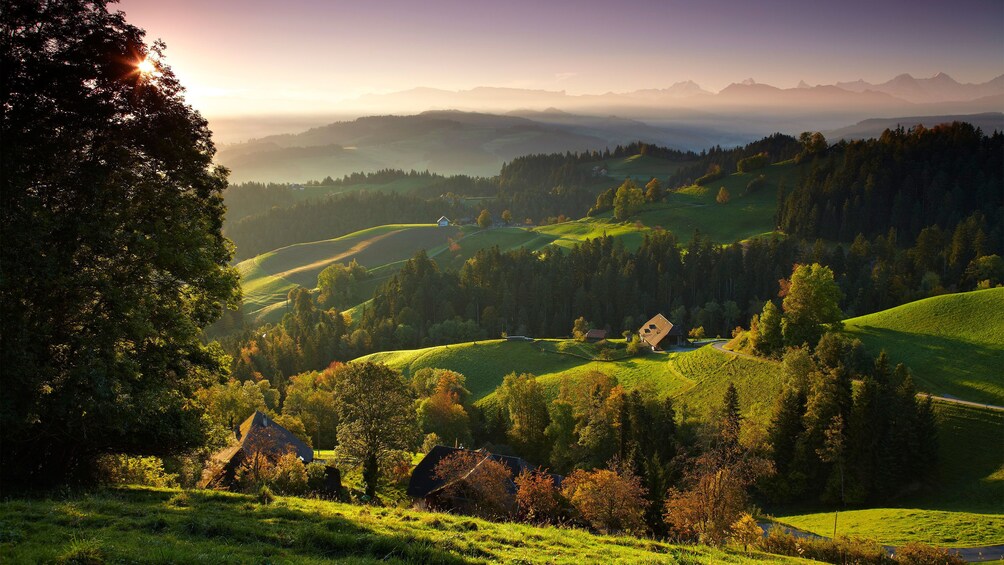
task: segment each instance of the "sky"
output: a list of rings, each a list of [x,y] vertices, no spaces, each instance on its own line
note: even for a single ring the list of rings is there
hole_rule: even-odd
[[[907,1],[859,0],[822,2],[778,0],[737,1],[627,0],[599,2],[591,0],[284,0],[123,0],[109,9],[125,11],[128,22],[146,30],[148,41],[165,40],[167,61],[188,90],[188,101],[207,116],[336,113],[346,102],[366,93],[386,93],[420,87],[460,90],[483,86],[560,90],[573,94],[594,94],[666,87],[688,79],[713,92],[748,78],[783,88],[795,86],[801,80],[813,85],[861,79],[878,84],[905,72],[919,78],[945,72],[960,82],[985,82],[1004,73],[1004,0]]]

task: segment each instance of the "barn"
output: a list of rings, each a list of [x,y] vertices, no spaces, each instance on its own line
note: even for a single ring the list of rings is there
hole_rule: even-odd
[[[249,455],[256,453],[264,455],[274,462],[286,453],[294,452],[305,465],[314,460],[312,448],[264,413],[257,411],[243,422],[235,431],[234,443],[213,455],[210,464],[199,485],[202,488],[228,488],[233,484],[237,470]]]
[[[685,333],[681,325],[675,325],[660,313],[641,326],[638,333],[641,341],[649,345],[653,351],[663,350],[667,347],[680,346],[686,345],[687,341]]]

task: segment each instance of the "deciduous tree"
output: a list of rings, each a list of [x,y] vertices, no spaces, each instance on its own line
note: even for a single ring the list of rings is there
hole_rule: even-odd
[[[5,486],[24,481],[38,485],[85,475],[92,461],[104,451],[159,455],[199,445],[205,438],[201,408],[192,401],[196,389],[223,378],[227,360],[201,342],[201,331],[239,298],[238,275],[228,264],[232,253],[221,232],[227,171],[212,164],[215,151],[206,121],[184,101],[182,87],[166,62],[163,43],[144,44],[144,31],[126,22],[122,12],[109,13],[105,1],[61,0],[4,3],[1,28],[0,65],[3,69],[1,138],[0,223],[2,230],[0,290],[2,393],[0,400],[2,478]],[[149,60],[154,69],[142,72],[139,63]]]
[[[375,496],[381,458],[391,455],[396,450],[412,449],[418,441],[418,435],[413,400],[406,382],[398,372],[385,365],[369,362],[343,364],[334,371],[333,389],[339,420],[337,431],[338,441],[338,452],[359,460],[363,467],[363,475],[367,496]]]

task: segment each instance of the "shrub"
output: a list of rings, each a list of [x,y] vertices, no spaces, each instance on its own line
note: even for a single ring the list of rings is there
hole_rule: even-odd
[[[964,559],[946,549],[933,547],[925,544],[912,542],[897,548],[895,558],[898,563],[913,565],[960,565],[966,563]]]
[[[756,155],[740,159],[737,163],[737,171],[741,173],[750,172],[764,167],[770,162],[767,153],[763,152]]]
[[[258,489],[256,497],[259,503],[264,505],[271,504],[276,499],[271,489],[267,485],[263,485]]]
[[[698,327],[694,328],[689,331],[689,337],[693,339],[703,339],[705,336],[705,331],[702,325]]]
[[[644,513],[647,503],[645,498],[646,490],[642,485],[640,478],[634,475],[629,468],[619,469],[615,466],[611,469],[600,469],[592,471],[577,470],[567,477],[563,484],[562,493],[590,526],[603,533],[641,533],[645,531]]]
[[[537,522],[553,522],[558,518],[559,504],[558,492],[549,474],[545,472],[524,470],[514,481],[518,489],[516,497],[517,505],[521,516],[530,521]]]
[[[96,470],[99,480],[112,484],[131,484],[161,487],[167,487],[178,486],[178,475],[166,473],[161,459],[157,457],[140,457],[121,454],[109,454],[99,458],[96,463]]]
[[[303,494],[307,489],[307,483],[308,479],[306,469],[303,463],[295,453],[289,452],[279,458],[274,467],[273,474],[271,480],[267,481],[278,493],[289,495]]]
[[[861,563],[886,564],[895,562],[885,551],[882,546],[874,542],[855,538],[839,537],[835,540],[823,538],[806,538],[798,537],[779,527],[773,527],[758,543],[762,550],[769,553],[799,557],[832,563]]]
[[[708,173],[701,177],[695,180],[695,184],[699,186],[703,186],[720,178],[725,175],[724,174],[719,164],[714,164],[709,167]]]
[[[728,204],[730,200],[730,193],[723,185],[719,190],[716,196],[716,202],[719,204]]]
[[[731,533],[730,538],[732,542],[743,546],[744,551],[748,551],[749,547],[757,544],[764,534],[763,530],[750,513],[743,513],[738,520],[732,523],[730,529]]]

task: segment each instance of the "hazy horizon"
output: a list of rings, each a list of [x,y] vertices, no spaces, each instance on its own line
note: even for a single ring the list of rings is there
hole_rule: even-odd
[[[811,6],[776,0],[754,4],[734,2],[681,3],[638,0],[625,3],[513,1],[506,4],[437,0],[419,5],[402,1],[361,4],[305,0],[277,6],[270,2],[225,0],[220,2],[126,0],[109,8],[125,11],[129,21],[147,30],[147,41],[165,40],[167,60],[188,90],[187,99],[207,117],[352,114],[351,102],[364,94],[383,94],[423,87],[456,91],[485,86],[557,91],[578,95],[666,88],[681,81],[693,81],[712,93],[749,78],[783,88],[860,80],[878,84],[904,73],[923,79],[943,71],[961,83],[983,83],[1000,75],[1004,69],[1004,13],[998,1],[972,0],[949,5],[939,2],[855,2]]]

